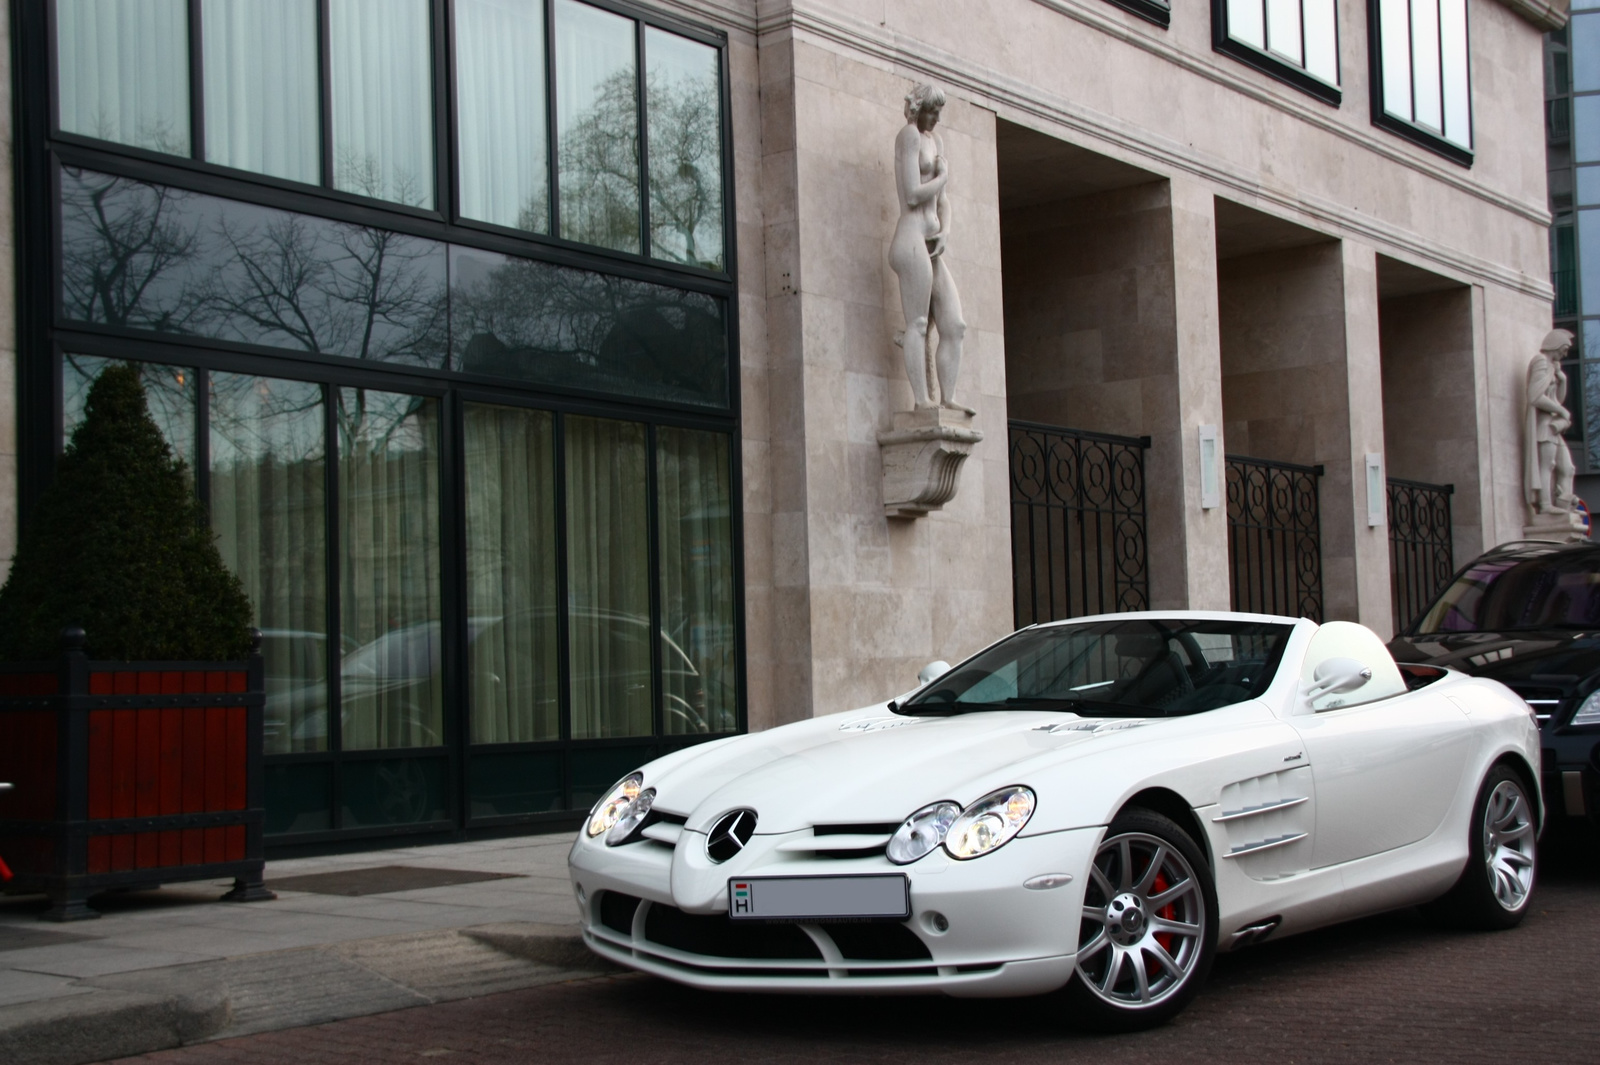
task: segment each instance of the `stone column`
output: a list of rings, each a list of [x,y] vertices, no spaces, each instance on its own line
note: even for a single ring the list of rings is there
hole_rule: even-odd
[[[1172,385],[1163,416],[1151,420],[1152,447],[1148,471],[1150,498],[1181,500],[1181,513],[1164,514],[1152,508],[1150,544],[1152,607],[1229,610],[1230,595],[1225,477],[1220,465],[1227,446],[1224,433],[1218,445],[1218,486],[1224,491],[1222,505],[1202,510],[1199,426],[1223,424],[1221,347],[1214,197],[1209,188],[1195,181],[1177,176],[1170,181],[1175,359]]]
[[[1372,247],[1347,240],[1341,242],[1341,275],[1344,306],[1344,357],[1347,427],[1342,455],[1329,453],[1339,470],[1328,464],[1328,475],[1323,480],[1324,579],[1325,617],[1359,620],[1387,640],[1393,633],[1387,517],[1381,525],[1370,526],[1366,454],[1384,454],[1384,428],[1376,253]],[[1386,485],[1381,485],[1379,507],[1386,513]]]

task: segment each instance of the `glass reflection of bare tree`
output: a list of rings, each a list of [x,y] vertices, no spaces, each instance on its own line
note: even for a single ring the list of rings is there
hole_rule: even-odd
[[[650,109],[650,197],[652,254],[660,258],[718,270],[723,262],[720,110],[716,82],[664,77],[651,71],[646,86]],[[603,82],[592,106],[562,133],[559,149],[562,234],[571,239],[626,251],[639,251],[639,159],[637,129],[637,87],[632,68],[619,71]],[[529,202],[530,219],[545,208],[542,202]]]
[[[696,266],[720,270],[723,264],[721,147],[720,112],[716,82],[664,77],[652,70],[648,78],[649,121],[650,217],[653,256]]]
[[[82,171],[66,171],[62,179],[63,309],[68,318],[130,328],[168,332],[190,332],[204,302],[197,293],[183,289],[172,291],[171,279],[204,253],[200,223],[187,211],[194,194],[170,188]]]
[[[419,365],[443,366],[446,343],[446,290],[441,252],[435,243],[383,229],[332,223],[283,212],[263,223],[222,219],[217,231],[229,250],[232,268],[218,271],[208,299],[216,314],[243,338],[252,342],[299,348],[307,351]]]

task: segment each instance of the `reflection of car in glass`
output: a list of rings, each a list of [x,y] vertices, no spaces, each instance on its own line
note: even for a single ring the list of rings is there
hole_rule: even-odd
[[[341,695],[345,707],[340,722],[348,734],[354,706],[383,706],[401,717],[390,728],[405,741],[384,746],[426,747],[441,745],[441,622],[429,621],[396,628],[363,645],[347,649],[339,668]],[[325,635],[297,630],[267,630],[262,647],[269,663],[266,727],[270,751],[273,737],[288,729],[299,749],[326,736]],[[708,714],[704,681],[691,659],[664,631],[660,635],[663,704],[668,733],[703,733],[735,729],[732,707]],[[612,644],[643,641],[650,625],[646,617],[600,610],[574,610],[571,623],[603,626],[603,640]],[[557,676],[540,673],[531,679],[536,690],[512,694],[514,706],[554,705],[558,698]],[[468,618],[468,642],[501,640],[507,620],[494,615]],[[606,686],[651,690],[648,668],[635,677],[614,670],[603,677]],[[470,683],[503,684],[502,678],[491,670],[474,673]],[[553,614],[545,611],[512,616],[512,620],[549,620]]]
[[[1459,572],[1422,616],[1392,641],[1390,648],[1398,660],[1447,666],[1502,682],[1531,704],[1540,722],[1545,792],[1554,815],[1585,816],[1600,825],[1600,545],[1591,543],[1563,544],[1530,541],[1507,544],[1485,553]]]
[[[702,988],[810,993],[943,993],[976,997],[1063,991],[1065,1016],[1119,1030],[1158,1024],[1181,1009],[1203,982],[1215,952],[1420,902],[1472,926],[1504,929],[1521,921],[1533,889],[1540,810],[1537,729],[1527,706],[1499,684],[1428,666],[1398,666],[1374,632],[1352,623],[1204,612],[1142,612],[1038,625],[1015,633],[894,701],[675,751],[626,776],[591,812],[568,857],[588,946],[613,962]]]

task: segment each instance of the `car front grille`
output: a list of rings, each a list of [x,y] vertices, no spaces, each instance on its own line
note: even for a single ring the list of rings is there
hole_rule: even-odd
[[[938,976],[928,946],[903,922],[822,922],[806,925],[732,920],[722,914],[691,914],[672,906],[643,900],[621,892],[604,891],[598,899],[599,924],[613,934],[600,936],[608,943],[677,968],[725,976],[830,978],[830,973],[852,977],[895,976]],[[641,938],[633,937],[640,906],[649,906],[643,915]],[[836,959],[830,964],[818,939],[831,946]],[[960,971],[986,971],[996,966],[960,966]]]
[[[1515,683],[1507,685],[1533,708],[1536,717],[1541,726],[1547,724],[1558,711],[1566,693],[1562,688]]]

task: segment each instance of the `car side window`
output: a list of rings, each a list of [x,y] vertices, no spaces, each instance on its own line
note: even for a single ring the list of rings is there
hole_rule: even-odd
[[[1361,625],[1349,622],[1333,621],[1323,624],[1313,636],[1307,648],[1301,671],[1301,694],[1309,700],[1309,710],[1319,712],[1370,703],[1404,693],[1409,689],[1391,654],[1374,632]],[[1341,684],[1340,680],[1357,680],[1352,668],[1358,663],[1372,674],[1357,684]]]

